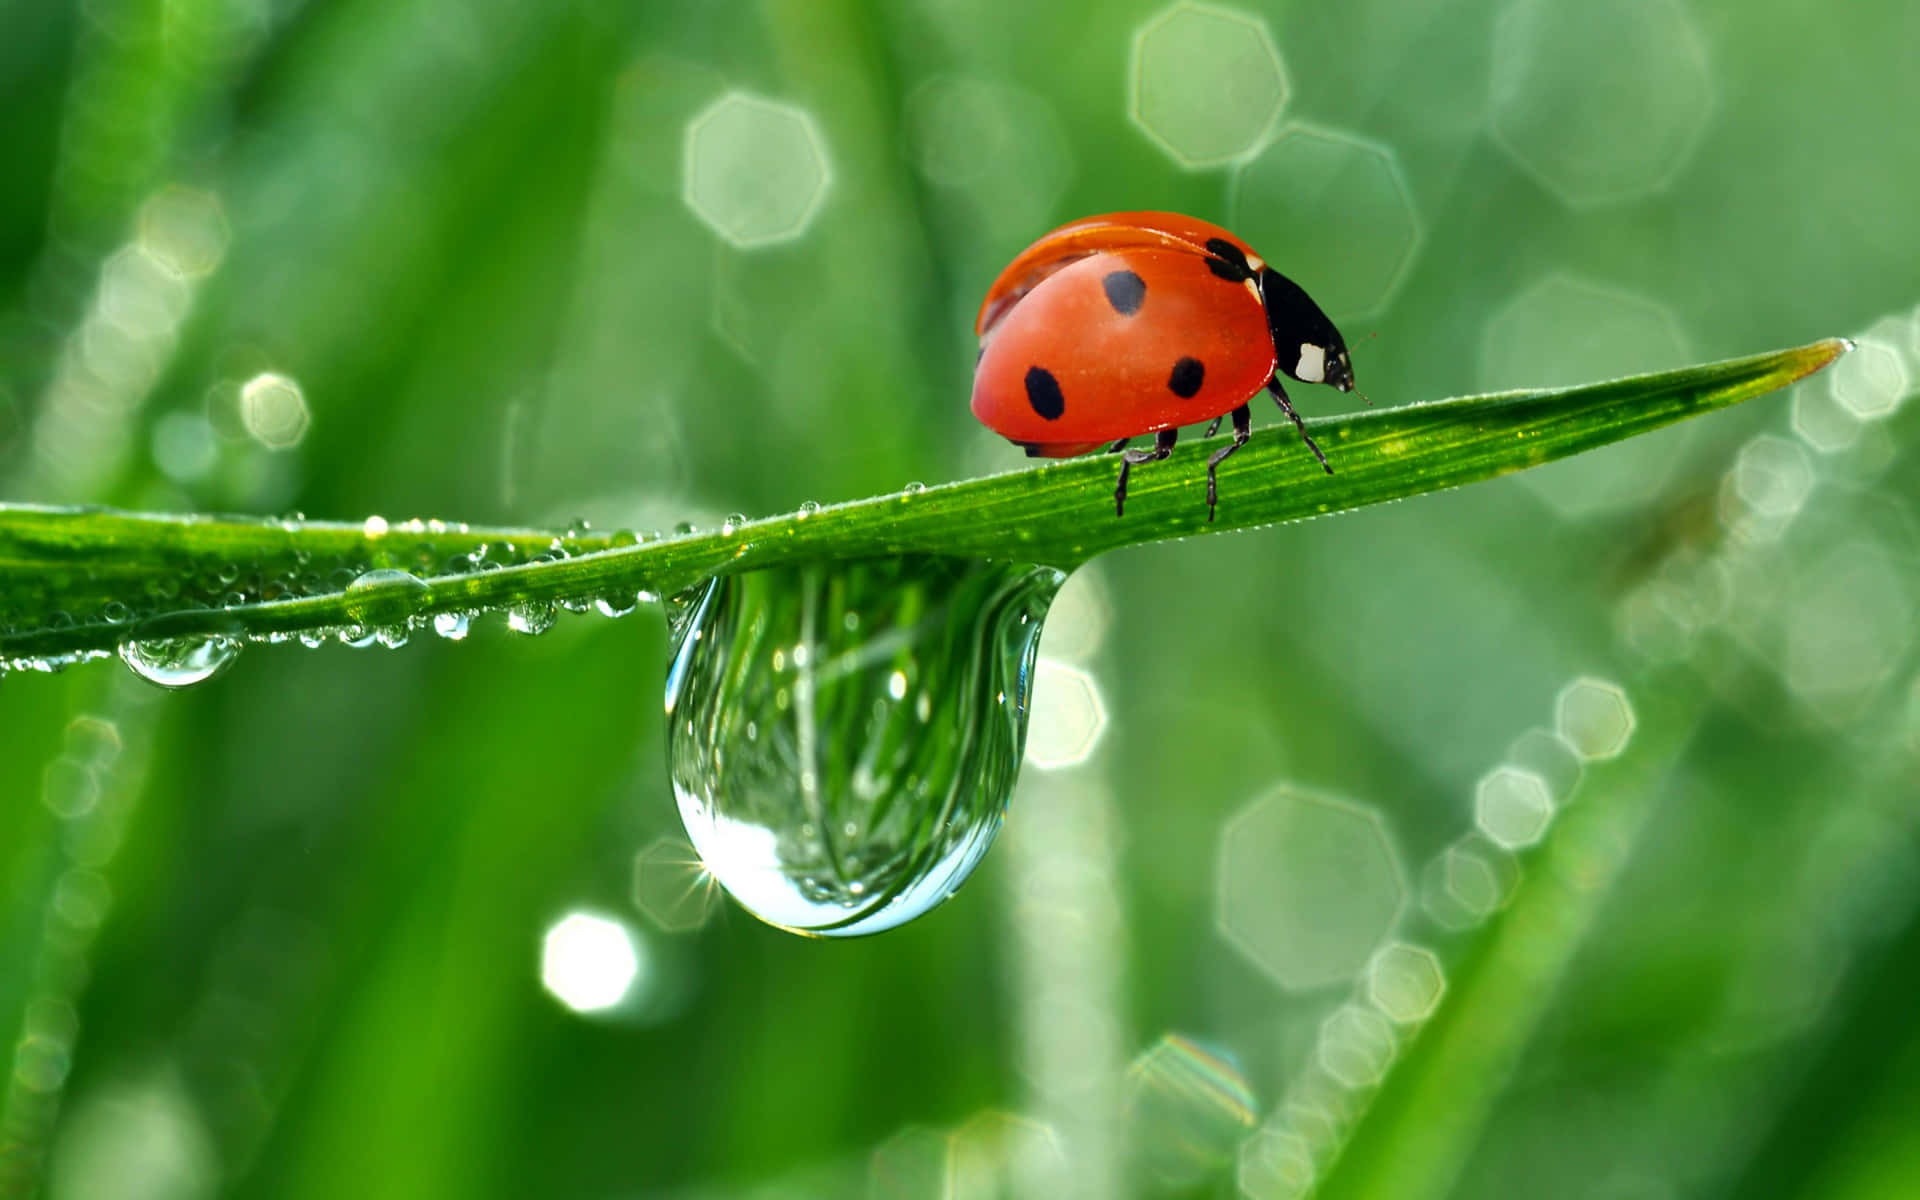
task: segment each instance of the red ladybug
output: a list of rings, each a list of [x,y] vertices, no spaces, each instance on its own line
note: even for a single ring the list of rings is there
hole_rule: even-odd
[[[991,285],[975,326],[982,343],[970,403],[975,417],[1035,457],[1070,457],[1102,447],[1124,452],[1115,494],[1117,515],[1123,512],[1130,468],[1169,456],[1181,426],[1212,418],[1206,437],[1230,414],[1234,440],[1208,459],[1207,497],[1211,522],[1217,504],[1217,466],[1251,436],[1250,398],[1268,389],[1329,474],[1332,469],[1293,409],[1276,373],[1349,391],[1353,386],[1348,350],[1335,326],[1301,288],[1266,264],[1247,244],[1218,226],[1184,215],[1160,212],[1128,212],[1089,217],[1052,230],[1016,257]],[[1156,434],[1152,450],[1124,449],[1132,436]]]

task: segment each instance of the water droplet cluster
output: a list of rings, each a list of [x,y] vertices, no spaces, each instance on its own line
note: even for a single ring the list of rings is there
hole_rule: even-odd
[[[304,543],[244,561],[182,558],[174,570],[151,573],[137,588],[91,566],[21,573],[0,583],[0,613],[52,613],[27,624],[0,617],[0,635],[80,625],[126,625],[130,632],[151,617],[174,612],[212,610],[344,593],[352,620],[343,625],[290,632],[248,633],[238,623],[211,636],[125,639],[119,655],[136,674],[167,687],[184,687],[220,674],[248,642],[400,647],[421,629],[453,641],[464,638],[477,611],[421,615],[418,611],[430,588],[428,577],[464,575],[568,558],[567,540],[588,534],[584,520],[569,525],[566,536],[528,543],[462,540],[449,547],[442,541],[448,533],[469,534],[468,528],[436,520],[394,522],[371,516],[362,524],[362,536],[333,556],[317,554]],[[620,591],[564,603],[572,611],[624,616],[655,597],[644,591]],[[104,650],[0,659],[0,676],[12,670],[50,672],[108,655]],[[556,605],[530,602],[507,610],[507,626],[521,633],[542,633],[557,621]],[[290,534],[300,532],[305,518],[296,512],[274,523]],[[606,539],[616,546],[636,545],[647,539],[624,530]]]

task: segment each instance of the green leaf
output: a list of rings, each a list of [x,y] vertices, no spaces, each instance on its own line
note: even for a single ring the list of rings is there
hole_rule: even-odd
[[[1263,526],[1337,512],[1488,479],[1621,440],[1783,387],[1835,361],[1851,344],[1836,338],[1793,349],[1579,387],[1459,398],[1308,422],[1337,472],[1326,476],[1287,424],[1266,427],[1220,468],[1218,520],[1207,522],[1203,445],[1185,444],[1169,460],[1133,472],[1125,517],[1113,514],[1114,459],[1097,456],[650,541],[627,534],[579,534],[427,522],[349,524],[245,517],[175,516],[22,505],[0,506],[0,663],[36,666],[110,652],[127,642],[186,637],[274,638],[399,627],[440,614],[519,608],[538,616],[557,604],[631,606],[637,594],[669,595],[718,574],[803,562],[926,553],[1040,563],[1070,570],[1102,552],[1151,541]],[[381,567],[415,576],[386,575],[347,585]]]

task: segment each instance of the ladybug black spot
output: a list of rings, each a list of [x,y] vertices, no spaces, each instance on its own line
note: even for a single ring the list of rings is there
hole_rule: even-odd
[[[1200,360],[1190,357],[1183,357],[1174,365],[1168,381],[1168,388],[1182,399],[1189,399],[1195,396],[1203,385],[1205,373],[1204,365]]]
[[[1252,277],[1253,273],[1244,253],[1236,245],[1224,239],[1215,238],[1207,240],[1205,247],[1208,253],[1207,264],[1214,275],[1231,282],[1242,282]]]
[[[1063,393],[1055,377],[1043,367],[1033,366],[1028,369],[1025,375],[1024,382],[1029,402],[1036,414],[1049,421],[1056,420],[1063,415],[1065,406]]]
[[[1144,299],[1146,288],[1144,280],[1131,270],[1121,269],[1107,274],[1102,281],[1104,291],[1112,307],[1121,315],[1131,317],[1139,311]]]

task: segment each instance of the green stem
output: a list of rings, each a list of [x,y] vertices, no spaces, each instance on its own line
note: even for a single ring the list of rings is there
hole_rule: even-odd
[[[1579,387],[1461,398],[1310,421],[1337,472],[1326,476],[1285,424],[1265,428],[1221,466],[1218,520],[1207,521],[1202,446],[1183,446],[1169,462],[1133,472],[1125,517],[1113,515],[1114,460],[1097,456],[635,544],[630,536],[408,523],[383,530],[356,524],[0,505],[0,663],[110,650],[131,640],[215,635],[248,638],[368,624],[391,625],[441,614],[678,591],[713,575],[802,562],[925,553],[1042,563],[1070,570],[1100,553],[1128,545],[1298,520],[1488,479],[1613,442],[1783,387],[1833,362],[1851,344],[1836,338],[1793,349]],[[380,565],[408,570],[417,577],[346,589],[352,575]],[[511,564],[488,570],[451,570],[449,563],[484,546]],[[550,547],[567,555],[554,561],[525,561]],[[233,594],[194,583],[230,580]]]

